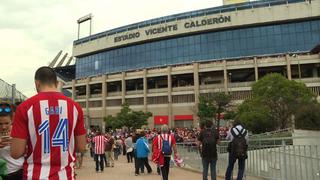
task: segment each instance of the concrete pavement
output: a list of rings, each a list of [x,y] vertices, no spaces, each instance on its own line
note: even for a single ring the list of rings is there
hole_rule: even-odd
[[[135,180],[156,180],[161,178],[156,172],[156,167],[154,163],[150,162],[153,171],[151,174],[145,173],[138,176],[134,176],[134,163],[127,163],[125,156],[119,156],[119,160],[115,162],[115,167],[106,167],[103,173],[95,173],[95,163],[92,158],[90,158],[87,154],[84,159],[82,168],[76,170],[78,180],[85,180],[89,179],[98,180],[104,180],[108,179],[117,180],[126,180],[130,179]],[[184,180],[189,179],[198,180],[202,179],[202,175],[199,173],[186,170],[175,167],[170,169],[169,179],[176,180]]]

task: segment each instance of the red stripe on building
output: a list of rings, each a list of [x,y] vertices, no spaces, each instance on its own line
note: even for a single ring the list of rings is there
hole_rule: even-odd
[[[187,120],[192,121],[193,119],[193,115],[175,115],[174,118],[175,121],[183,120]]]
[[[159,125],[168,124],[169,119],[168,116],[154,116],[154,123],[155,125]]]

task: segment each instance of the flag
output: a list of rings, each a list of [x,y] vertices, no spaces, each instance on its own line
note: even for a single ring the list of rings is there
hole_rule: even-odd
[[[154,116],[154,124],[159,125],[168,124],[168,116]]]

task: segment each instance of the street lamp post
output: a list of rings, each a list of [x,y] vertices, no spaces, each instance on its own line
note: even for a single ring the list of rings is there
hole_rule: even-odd
[[[230,71],[228,74],[228,92],[230,95],[231,87],[231,82],[232,74]]]
[[[299,77],[299,81],[301,81],[301,73],[300,62],[298,58],[298,69]]]

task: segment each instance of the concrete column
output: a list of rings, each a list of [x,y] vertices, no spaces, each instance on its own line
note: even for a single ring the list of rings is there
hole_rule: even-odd
[[[224,67],[223,71],[224,77],[224,90],[227,95],[228,93],[228,81],[227,68],[227,64],[226,60],[223,60]]]
[[[107,75],[104,74],[102,77],[102,132],[105,133],[105,128],[104,117],[106,117],[106,104],[107,88],[106,83]]]
[[[74,101],[76,98],[76,91],[75,87],[76,81],[74,78],[72,81],[72,96],[71,97]]]
[[[287,69],[287,74],[288,80],[292,80],[291,65],[291,60],[288,54],[286,54],[285,59],[286,59]]]
[[[199,90],[199,84],[200,86],[199,79],[199,63],[194,63],[193,65],[194,75],[193,73],[194,79],[194,87],[195,103],[195,113],[193,123],[193,124],[196,128],[198,121],[199,123],[197,114],[198,112],[198,106],[200,93]]]
[[[172,67],[170,66],[169,65],[167,69],[168,83],[168,110],[169,124],[168,124],[170,128],[173,127],[174,127],[174,122],[172,116],[172,79],[171,75]]]
[[[147,112],[147,71],[145,68],[143,71],[143,95],[144,99],[143,101],[144,107],[144,111]]]
[[[86,127],[89,128],[90,128],[91,124],[89,109],[89,104],[90,90],[89,81],[90,83],[90,78],[89,76],[86,80]]]
[[[125,102],[126,88],[125,76],[125,72],[122,72],[122,78],[121,82],[122,86],[122,104]]]
[[[258,70],[258,66],[257,57],[254,57],[254,65],[255,77],[255,81],[258,81],[259,77]]]

